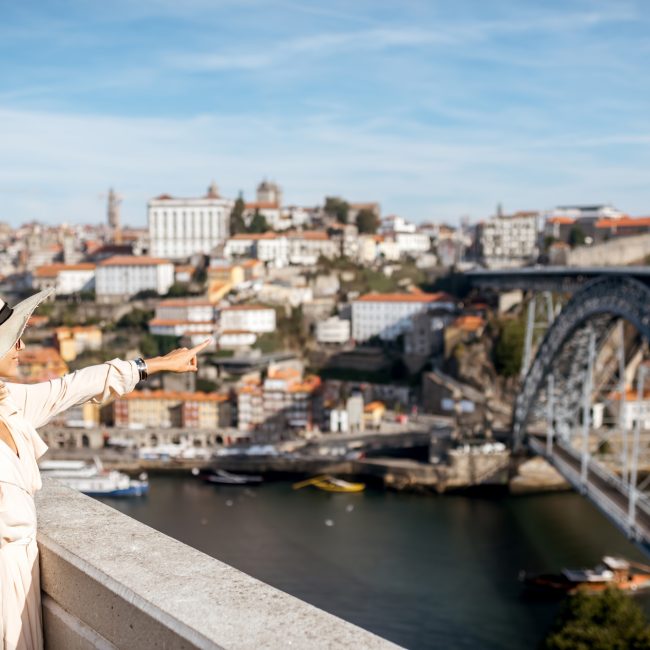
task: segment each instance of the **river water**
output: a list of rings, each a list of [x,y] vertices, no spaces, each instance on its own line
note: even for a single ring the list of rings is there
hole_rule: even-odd
[[[557,604],[525,601],[521,596],[517,577],[519,570],[556,571],[564,566],[587,566],[597,563],[603,554],[617,554],[643,562],[648,560],[589,503],[576,493],[515,497],[420,496],[369,489],[361,494],[328,494],[311,487],[292,492],[291,483],[269,483],[252,488],[210,486],[192,478],[151,477],[151,492],[145,499],[102,500],[130,516],[274,586],[410,649],[431,648],[484,650],[535,649],[557,611]],[[650,596],[638,600],[650,613]]]

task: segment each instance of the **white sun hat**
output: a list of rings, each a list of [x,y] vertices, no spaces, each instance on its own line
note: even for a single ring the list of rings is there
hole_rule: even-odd
[[[22,335],[30,316],[39,304],[50,296],[55,290],[51,288],[39,292],[25,299],[12,308],[3,300],[0,297],[0,358],[13,348]]]

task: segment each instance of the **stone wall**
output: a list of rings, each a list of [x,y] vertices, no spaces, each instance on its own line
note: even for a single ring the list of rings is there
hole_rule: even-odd
[[[650,233],[636,236],[618,238],[604,243],[591,246],[582,246],[569,251],[567,258],[567,266],[609,266],[628,265],[644,261],[645,257],[650,255]]]
[[[89,650],[93,648],[131,648],[141,650],[157,648],[208,648],[212,649],[277,648],[396,648],[393,644],[270,586],[97,502],[47,478],[37,500],[45,640],[48,650]],[[341,588],[345,589],[345,577],[341,575]]]

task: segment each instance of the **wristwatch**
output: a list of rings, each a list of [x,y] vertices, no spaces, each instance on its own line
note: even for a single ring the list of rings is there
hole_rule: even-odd
[[[134,360],[134,361],[139,373],[139,381],[145,381],[148,377],[148,372],[146,363],[143,358],[138,358]]]

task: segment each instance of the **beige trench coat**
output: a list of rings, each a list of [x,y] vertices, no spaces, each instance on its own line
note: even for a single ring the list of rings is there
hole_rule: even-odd
[[[48,449],[35,430],[66,409],[90,400],[101,402],[132,391],[140,377],[135,363],[116,359],[103,364],[89,367],[48,382],[33,384],[4,384],[3,397],[0,401],[0,417],[12,433],[19,455],[0,440],[0,634],[3,650],[40,650],[43,646],[38,558],[36,539],[36,513],[33,496],[41,486],[41,479],[36,461]]]

